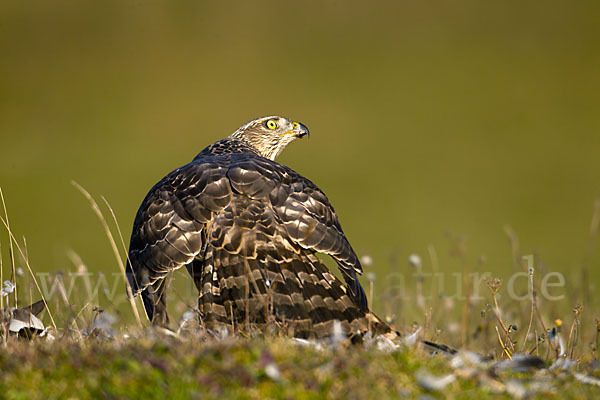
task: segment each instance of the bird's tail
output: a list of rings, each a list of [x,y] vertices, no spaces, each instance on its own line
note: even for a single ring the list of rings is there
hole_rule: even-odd
[[[349,290],[310,250],[301,249],[299,253],[279,250],[274,254],[267,251],[258,252],[263,258],[253,258],[231,253],[223,248],[217,249],[207,250],[202,278],[196,281],[200,291],[199,308],[206,325],[222,324],[243,330],[251,326],[261,326],[271,323],[298,337],[315,337],[319,338],[331,336],[335,321],[339,321],[345,333],[349,335],[361,331],[373,330],[381,333],[391,331],[388,326],[367,310],[362,310],[351,297]]]

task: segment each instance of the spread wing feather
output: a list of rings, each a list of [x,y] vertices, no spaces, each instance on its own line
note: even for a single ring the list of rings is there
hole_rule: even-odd
[[[172,172],[153,187],[144,200],[136,216],[130,244],[127,271],[128,280],[134,295],[142,293],[145,309],[150,320],[168,321],[163,296],[165,286],[162,282],[169,272],[188,264],[201,254],[204,243],[203,237],[206,224],[213,219],[213,215],[229,203],[232,195],[231,188],[225,176],[226,168],[214,163],[191,163]]]
[[[362,272],[360,263],[344,234],[334,210],[324,193],[311,182],[287,167],[249,152],[238,153],[198,156],[193,162],[173,171],[152,188],[144,200],[136,216],[131,239],[127,271],[128,279],[134,295],[141,293],[148,317],[155,323],[168,324],[164,294],[164,279],[169,272],[185,265],[194,277],[207,312],[223,316],[225,309],[223,303],[218,301],[223,292],[235,304],[241,305],[243,297],[237,288],[241,287],[240,278],[249,272],[244,266],[245,261],[257,267],[257,241],[268,241],[279,235],[292,244],[285,249],[269,246],[261,246],[261,257],[269,257],[273,260],[281,260],[282,254],[296,254],[296,258],[285,266],[270,262],[265,265],[277,266],[278,271],[271,271],[271,282],[279,282],[281,302],[298,316],[305,317],[309,309],[319,310],[312,323],[329,320],[334,299],[325,300],[325,294],[334,290],[338,299],[343,295],[329,287],[333,281],[310,282],[327,271],[317,259],[319,274],[305,265],[307,255],[301,255],[300,248],[329,254],[335,259],[350,290],[349,294],[361,311],[367,311],[366,297],[356,275]],[[231,263],[228,268],[234,268],[228,278],[223,267],[217,272],[215,253],[226,252],[229,256],[219,261]],[[259,292],[265,290],[263,271],[255,268]],[[296,286],[304,295],[299,297],[292,291]],[[320,296],[310,296],[312,289],[319,291]],[[319,301],[306,309],[307,303]]]
[[[229,169],[228,176],[234,191],[252,198],[268,199],[279,220],[292,240],[304,248],[327,254],[333,257],[351,290],[351,295],[361,309],[365,312],[368,308],[365,293],[356,275],[362,273],[362,265],[343,232],[336,213],[324,193],[310,181],[289,168],[261,157],[253,157],[245,161],[236,164]]]

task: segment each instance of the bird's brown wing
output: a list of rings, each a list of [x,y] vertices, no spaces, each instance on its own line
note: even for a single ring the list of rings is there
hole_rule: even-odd
[[[254,199],[262,199],[269,201],[277,219],[283,226],[289,238],[303,248],[327,254],[334,258],[349,288],[353,299],[362,311],[367,311],[368,307],[364,291],[356,275],[362,273],[362,268],[358,258],[343,232],[336,214],[328,199],[322,191],[310,181],[289,168],[273,161],[260,157],[253,157],[236,163],[229,170],[227,175],[234,191]]]
[[[206,225],[213,219],[214,213],[219,211],[231,201],[231,188],[225,175],[227,168],[213,159],[206,162],[194,162],[173,171],[152,188],[141,205],[135,219],[130,243],[127,270],[128,280],[134,295],[141,293],[147,315],[154,324],[168,325],[164,292],[165,288],[164,279],[170,271],[182,267],[201,255],[204,244],[203,237]]]
[[[164,292],[166,286],[164,279],[170,271],[185,266],[195,265],[199,271],[190,271],[197,282],[202,279],[205,252],[208,232],[226,231],[233,244],[237,243],[236,229],[231,229],[233,221],[223,220],[227,213],[223,214],[234,198],[244,197],[264,203],[273,214],[274,221],[290,240],[303,248],[331,255],[336,261],[350,290],[350,296],[362,312],[367,310],[366,297],[357,277],[362,271],[359,261],[344,234],[332,206],[321,190],[308,180],[287,167],[251,153],[239,153],[197,158],[193,162],[172,172],[151,189],[140,207],[135,219],[130,245],[127,275],[134,295],[141,293],[147,315],[154,324],[168,325]]]

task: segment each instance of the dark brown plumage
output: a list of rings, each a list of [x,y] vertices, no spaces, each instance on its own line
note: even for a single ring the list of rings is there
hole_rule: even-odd
[[[208,326],[219,324],[234,326],[251,323],[259,326],[272,319],[288,327],[295,336],[322,337],[330,335],[334,320],[340,321],[345,331],[364,330],[374,326],[385,330],[389,329],[369,312],[365,295],[356,275],[363,272],[359,260],[342,231],[337,215],[323,192],[310,181],[274,159],[289,142],[309,134],[305,126],[281,117],[264,117],[249,122],[228,137],[206,148],[189,163],[171,172],[151,189],[141,205],[134,222],[129,251],[128,277],[134,296],[141,293],[147,315],[154,324],[166,326],[169,322],[166,310],[165,278],[170,271],[186,265],[199,291],[198,305],[202,321]],[[342,283],[316,256],[316,252],[328,254],[336,261],[346,283]]]

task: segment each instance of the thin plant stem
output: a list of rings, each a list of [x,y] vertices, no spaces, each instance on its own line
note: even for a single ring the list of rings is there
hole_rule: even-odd
[[[432,274],[435,275],[435,274],[439,269],[439,262],[436,250],[434,246],[430,244],[429,246],[428,244],[428,253],[431,261],[432,269]]]
[[[600,198],[596,198],[594,202],[594,207],[591,219],[587,246],[581,267],[581,287],[582,293],[581,293],[583,304],[590,304],[589,264],[593,253],[600,226]],[[582,315],[580,320],[581,326],[587,326],[587,319],[586,314]]]
[[[495,326],[495,327],[497,334],[498,339],[501,345],[504,352],[510,360],[511,359],[512,359],[510,352],[509,353],[508,349],[505,344],[502,340],[500,333],[497,326]]]
[[[3,273],[3,264],[2,249],[1,240],[0,242],[0,285],[3,285],[4,280]],[[4,308],[4,296],[0,294],[0,310],[3,310]]]
[[[531,305],[531,309],[529,322],[528,326],[523,342],[521,349],[522,353],[524,349],[532,326],[533,317],[534,313],[535,300],[534,285],[533,277],[534,273],[534,269],[532,267],[529,272],[530,283]],[[537,344],[537,335],[536,337],[536,346]]]
[[[11,282],[15,279],[16,275],[15,266],[14,253],[13,244],[12,240],[9,240],[9,250],[11,265]],[[0,200],[1,198],[4,213],[4,217],[6,220],[5,224],[10,233],[10,225],[7,210],[6,203],[3,194],[2,188],[0,186]],[[14,307],[18,309],[18,296],[16,284],[15,283],[14,292]],[[8,298],[7,301],[8,303]]]
[[[546,334],[547,341],[551,350],[554,351],[554,347],[552,343],[552,341],[548,336],[548,331],[546,328],[536,303],[535,302],[534,307],[535,311],[539,321],[544,331],[545,336]]]
[[[104,196],[100,196],[109,210],[118,233],[122,247],[126,255],[127,260],[130,265],[131,262],[123,236],[115,214],[112,208],[109,203]],[[127,279],[125,270],[121,262],[119,264],[124,277],[125,283],[127,288],[128,298],[133,299],[132,290]],[[138,325],[142,326],[141,320],[136,305],[131,299],[130,302],[134,308],[134,312]],[[119,256],[119,262],[121,259]]]
[[[72,185],[79,190],[90,203],[92,209],[99,219],[105,231],[105,233],[109,241],[117,262],[125,280],[129,302],[137,322],[140,327],[143,326],[133,297],[132,292],[127,279],[125,268],[122,261],[115,241],[107,222],[98,205],[91,195],[81,186],[76,181],[71,181]]]
[[[521,264],[519,239],[516,233],[511,226],[507,225],[504,227],[504,231],[508,238],[510,242],[511,249],[513,258],[513,265],[517,272],[520,268]]]
[[[596,326],[595,351],[596,355],[595,358],[598,359],[599,348],[600,344],[600,320],[598,319],[596,319]]]
[[[574,308],[574,312],[575,316],[571,326],[569,335],[567,343],[567,353],[570,347],[570,357],[573,358],[574,349],[577,343],[578,335],[580,330],[576,327],[579,323],[579,318],[583,310],[583,306],[577,304]],[[574,332],[576,334],[573,336]]]
[[[29,273],[30,273],[46,307],[53,326],[56,331],[57,327],[48,303],[44,295],[44,294],[39,285],[27,258],[26,259],[25,254],[21,248],[9,227],[6,220],[0,216],[0,219],[6,228],[9,234],[10,238],[25,261],[25,265],[27,266]]]
[[[495,306],[495,314],[498,321],[501,327],[506,334],[507,336],[507,342],[511,344],[511,349],[514,354],[515,348],[514,350],[514,345],[511,338],[510,339],[510,334],[508,330],[505,326],[501,318],[499,308],[497,301],[497,298],[495,293],[493,293],[493,297]]]

